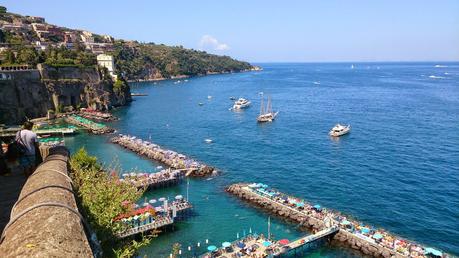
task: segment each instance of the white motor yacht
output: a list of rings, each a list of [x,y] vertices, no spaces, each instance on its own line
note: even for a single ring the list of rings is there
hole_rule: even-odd
[[[238,110],[246,108],[250,106],[251,102],[249,100],[242,98],[240,98],[236,101],[235,102],[233,106],[233,110]]]
[[[351,126],[349,125],[344,125],[338,124],[334,126],[329,133],[330,136],[337,137],[344,135],[350,132]]]

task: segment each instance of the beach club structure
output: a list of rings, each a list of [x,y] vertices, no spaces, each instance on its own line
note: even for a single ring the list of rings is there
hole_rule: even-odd
[[[290,242],[296,244],[274,245],[274,247],[279,247],[282,252],[274,250],[270,250],[260,257],[278,256],[321,238],[329,237],[333,241],[337,241],[367,255],[375,257],[450,257],[449,255],[430,247],[426,247],[412,241],[407,240],[390,233],[382,229],[375,228],[369,225],[347,217],[338,212],[327,209],[322,207],[318,204],[311,204],[303,199],[288,195],[281,192],[262,183],[242,183],[229,186],[226,191],[254,205],[278,216],[296,222],[301,226],[312,230],[315,234]],[[211,253],[209,257],[232,257],[223,254],[216,256]]]
[[[173,170],[169,168],[156,173],[128,173],[122,174],[122,178],[118,181],[130,183],[138,188],[144,188],[151,189],[163,187],[167,187],[178,184],[185,176],[185,170]]]
[[[178,195],[171,201],[165,198],[153,199],[144,202],[142,205],[129,203],[123,203],[123,205],[132,206],[132,209],[128,212],[120,215],[113,219],[114,222],[121,224],[122,228],[117,234],[117,237],[123,238],[150,231],[153,231],[168,226],[172,225],[175,221],[183,219],[189,216],[192,206],[182,195]]]

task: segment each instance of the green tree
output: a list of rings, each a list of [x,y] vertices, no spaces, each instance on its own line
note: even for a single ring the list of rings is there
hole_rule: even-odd
[[[26,64],[33,65],[34,66],[38,64],[39,60],[39,56],[37,52],[34,48],[23,48],[18,51],[17,62],[18,63],[22,64]]]

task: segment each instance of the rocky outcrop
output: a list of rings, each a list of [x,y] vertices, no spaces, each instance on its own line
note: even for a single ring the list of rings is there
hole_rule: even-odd
[[[3,233],[0,245],[0,253],[2,257],[94,257],[88,240],[72,189],[71,180],[67,174],[68,151],[61,146],[50,150],[43,164],[30,176],[22,190],[18,200],[13,208],[10,221]]]
[[[103,78],[102,73],[95,67],[82,68],[78,67],[62,67],[56,68],[43,65],[38,65],[38,69],[18,71],[1,71],[4,75],[0,81],[0,123],[11,124],[17,124],[29,119],[46,116],[49,110],[61,111],[72,110],[82,107],[88,107],[98,110],[107,110],[113,107],[124,105],[131,101],[131,95],[129,86],[114,88],[113,82],[107,78]]]
[[[49,92],[55,109],[62,107],[89,107],[96,110],[107,110],[115,106],[121,106],[132,100],[131,99],[129,86],[120,91],[115,91],[111,80],[107,78],[103,78],[102,73],[97,69],[93,67],[89,68],[69,67],[64,67],[56,68],[43,65],[39,65],[38,67],[42,80]]]

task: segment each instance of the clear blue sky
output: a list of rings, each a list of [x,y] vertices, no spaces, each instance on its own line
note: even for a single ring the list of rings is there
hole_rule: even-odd
[[[194,0],[190,1],[114,0],[109,1],[95,0],[62,1],[52,0],[27,1],[23,0],[0,0],[0,5],[6,6],[9,11],[25,15],[42,16],[50,23],[75,28],[85,29],[100,34],[108,34],[118,38],[183,46],[188,48],[203,49],[213,53],[224,54],[252,62],[283,61],[305,62],[322,61],[443,61],[459,60],[459,0],[453,0],[324,0],[309,1],[247,0],[215,1]]]

